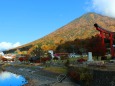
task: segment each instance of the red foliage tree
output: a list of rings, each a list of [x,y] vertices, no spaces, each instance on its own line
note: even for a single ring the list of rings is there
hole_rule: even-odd
[[[18,59],[20,62],[24,61],[28,61],[28,55],[26,55],[22,57],[18,57],[20,58]]]
[[[41,57],[41,62],[45,63],[45,62],[50,60],[50,58],[48,57],[43,57],[42,59]]]
[[[7,61],[7,58],[2,58],[2,61]]]
[[[19,59],[20,62],[24,61],[24,59],[25,58],[21,57]]]
[[[87,47],[89,53],[89,51],[92,52],[93,56],[97,56],[97,60],[98,58],[98,56],[104,56],[106,53],[106,46],[102,44],[102,39],[98,36],[94,36],[96,37],[91,37],[93,38],[89,39],[88,47],[87,45],[88,49]]]
[[[87,61],[85,59],[81,58],[76,61],[81,63]]]

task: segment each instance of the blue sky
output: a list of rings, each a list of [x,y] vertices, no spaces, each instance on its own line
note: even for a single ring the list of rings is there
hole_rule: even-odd
[[[8,49],[10,48],[19,46],[33,41],[43,37],[43,36],[47,35],[52,32],[63,26],[67,24],[76,18],[77,18],[88,12],[95,12],[109,16],[114,17],[115,13],[114,9],[115,9],[114,3],[115,5],[115,0],[111,0],[111,3],[110,0],[75,0],[0,0],[0,41],[0,50],[3,49]],[[105,7],[108,6],[108,9]],[[110,14],[111,11],[111,16]]]

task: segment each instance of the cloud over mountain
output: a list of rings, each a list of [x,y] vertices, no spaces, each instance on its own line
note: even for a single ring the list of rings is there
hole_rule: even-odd
[[[6,42],[0,42],[0,50],[5,50],[17,47],[21,45],[20,42],[17,42],[13,44],[14,43]]]
[[[115,18],[115,9],[114,11],[115,7],[115,0],[92,0],[91,5],[92,3],[91,9],[92,9],[96,12],[100,13],[107,16]]]

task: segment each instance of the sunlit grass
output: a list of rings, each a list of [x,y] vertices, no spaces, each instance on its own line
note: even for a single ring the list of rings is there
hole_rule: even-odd
[[[47,67],[43,69],[49,71],[56,73],[67,73],[67,69],[63,67]]]

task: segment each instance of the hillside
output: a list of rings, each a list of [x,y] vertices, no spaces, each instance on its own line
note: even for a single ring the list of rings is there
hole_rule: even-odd
[[[64,26],[49,34],[40,39],[34,41],[30,43],[23,45],[17,48],[27,47],[25,46],[33,45],[38,43],[45,44],[53,44],[61,42],[59,41],[63,41],[63,42],[75,40],[76,38],[80,39],[84,39],[95,35],[99,32],[97,31],[96,30],[94,26],[94,23],[96,23],[100,25],[102,27],[108,30],[115,32],[115,20],[114,18],[106,17],[108,16],[103,16],[99,14],[93,13],[88,13],[86,14],[85,14],[79,18],[76,19]]]

